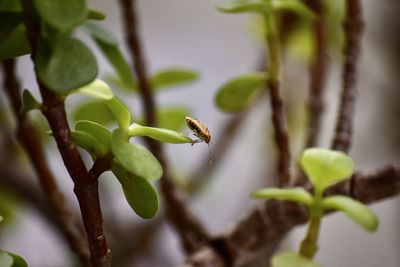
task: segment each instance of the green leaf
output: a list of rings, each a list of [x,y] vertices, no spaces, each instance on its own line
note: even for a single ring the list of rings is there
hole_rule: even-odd
[[[21,4],[19,0],[0,0],[0,12],[18,12],[22,11],[22,9]]]
[[[134,79],[132,83],[128,83],[123,81],[120,75],[108,74],[106,74],[104,78],[108,83],[112,85],[112,87],[128,93],[136,93],[138,92],[138,88],[136,82]]]
[[[136,86],[131,67],[123,55],[118,46],[110,46],[101,42],[97,41],[97,44],[102,52],[114,69],[122,83],[127,87],[130,88],[129,91],[136,90]]]
[[[129,64],[126,60],[119,48],[118,43],[116,39],[113,34],[99,24],[91,22],[84,23],[84,28],[88,31],[106,58],[111,64],[121,80],[126,87],[133,88],[134,80],[131,68]]]
[[[81,147],[92,155],[97,156],[95,157],[100,157],[106,154],[106,151],[96,139],[95,137],[88,133],[83,131],[71,130],[71,133],[73,140],[77,146]]]
[[[131,122],[131,115],[126,105],[121,102],[118,98],[114,97],[112,99],[108,100],[105,102],[111,111],[118,123],[120,128],[127,129]]]
[[[25,29],[24,25],[19,25],[14,31],[7,36],[3,42],[0,42],[0,60],[3,60],[8,58],[12,58],[20,56],[27,54],[31,52],[29,44],[26,38]]]
[[[95,40],[107,45],[112,46],[118,46],[118,44],[117,40],[113,34],[105,28],[98,23],[87,21],[82,25],[84,29],[88,31],[89,33]]]
[[[57,93],[62,93],[68,90],[79,88],[91,82],[96,78],[98,71],[97,63],[95,57],[87,46],[80,41],[73,38],[66,37],[62,38],[57,38],[57,40],[52,41],[52,45],[47,41],[43,40],[39,43],[35,63],[40,80],[51,90],[55,91]]]
[[[106,17],[107,16],[103,13],[99,11],[91,9],[88,10],[87,19],[94,20],[99,20],[97,21],[104,20]]]
[[[93,136],[98,142],[98,143],[107,148],[111,148],[111,133],[108,129],[101,125],[91,121],[78,121],[75,125],[75,130],[85,132]]]
[[[25,114],[31,110],[38,109],[40,110],[42,106],[42,104],[37,101],[32,95],[29,90],[25,89],[24,89],[22,97],[22,106],[20,112],[21,114]]]
[[[156,72],[150,79],[150,81],[154,90],[169,87],[174,87],[179,86],[193,82],[198,79],[198,73],[192,70],[184,68],[166,68],[168,69],[163,69]]]
[[[292,252],[279,252],[272,257],[271,262],[271,266],[274,267],[320,267],[320,265],[315,262],[308,259],[296,253]]]
[[[28,266],[25,260],[20,256],[10,252],[6,252],[13,258],[13,263],[12,267],[28,267]],[[0,266],[2,266],[1,264]]]
[[[99,99],[105,100],[109,100],[113,98],[114,97],[112,92],[110,88],[106,83],[99,79],[95,79],[94,81],[82,87],[75,89],[69,92],[72,93],[78,93],[82,94]]]
[[[186,135],[185,134],[170,130],[161,128],[141,126],[141,125],[134,123],[129,128],[129,133],[127,133],[131,136],[146,136],[156,140],[168,143],[178,144],[183,143],[188,143],[192,144],[194,141]]]
[[[102,125],[106,125],[110,124],[115,121],[114,115],[113,115],[105,102],[101,101],[90,101],[81,103],[76,107],[72,113],[72,117],[75,122],[82,120],[86,120],[90,121],[95,122]]]
[[[361,226],[365,229],[372,232],[376,231],[378,227],[379,222],[377,217],[372,210],[362,203],[351,198],[344,196],[333,196],[331,197],[327,197],[322,200],[322,206],[326,209],[330,209],[339,210],[343,212],[348,216],[355,222]]]
[[[87,13],[86,0],[34,0],[35,5],[40,16],[47,24],[62,32],[65,32],[71,30],[76,26],[84,22],[87,17]]]
[[[190,110],[185,107],[176,107],[172,106],[174,107],[167,107],[161,108],[156,110],[158,125],[160,128],[164,128],[172,130],[177,131],[181,129],[186,125],[185,121],[185,117],[190,115]]]
[[[252,193],[252,197],[256,198],[267,199],[278,199],[282,200],[293,201],[305,204],[305,205],[309,205],[313,202],[313,198],[309,192],[302,188],[290,188],[286,189],[272,188],[265,188]]]
[[[313,20],[317,18],[314,12],[310,9],[302,2],[298,0],[281,0],[279,1],[272,1],[272,5],[274,10],[277,11],[290,11],[295,13],[307,19]]]
[[[126,198],[129,204],[136,214],[145,219],[153,218],[156,214],[158,209],[158,196],[156,191],[150,183],[150,182],[142,178],[126,172],[122,166],[115,162],[113,162],[111,168],[112,171],[115,175],[121,184]]]
[[[21,15],[20,13],[12,12],[0,12],[0,43],[4,42],[9,34],[11,34],[17,27],[21,22]]]
[[[0,250],[0,266],[3,267],[12,267],[13,265],[13,257],[6,252]]]
[[[140,177],[150,180],[156,180],[161,178],[163,171],[161,165],[152,153],[146,148],[138,144],[132,144],[127,141],[128,138],[124,134],[121,129],[115,129],[112,135],[111,141],[111,145],[112,151],[116,159],[121,166],[128,172]]]
[[[263,88],[265,84],[267,79],[266,74],[262,73],[250,73],[238,76],[230,80],[221,86],[218,91],[216,95],[215,100],[216,104],[221,110],[230,112],[239,111],[243,109],[248,106],[259,91],[259,90]]]
[[[349,156],[342,152],[327,149],[319,148],[309,148],[304,151],[300,159],[300,162],[303,169],[315,188],[321,192],[323,192],[324,189],[333,184],[346,179],[350,177],[353,172],[354,166],[353,160]]]
[[[243,13],[252,12],[261,13],[265,13],[267,12],[269,7],[269,3],[266,2],[261,0],[251,1],[242,1],[239,0],[229,3],[222,4],[217,6],[217,8],[220,12],[229,13]]]
[[[4,218],[0,215],[0,223],[3,222]]]

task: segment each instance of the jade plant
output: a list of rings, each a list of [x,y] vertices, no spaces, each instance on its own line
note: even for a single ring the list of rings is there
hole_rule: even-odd
[[[305,237],[301,243],[298,253],[286,252],[276,254],[272,259],[272,267],[305,266],[320,266],[312,260],[318,249],[318,240],[322,218],[325,212],[329,210],[333,211],[337,210],[344,213],[362,228],[368,231],[372,232],[376,231],[378,224],[378,220],[375,214],[365,205],[358,201],[346,196],[337,195],[331,196],[324,196],[324,193],[328,187],[332,185],[350,178],[354,169],[354,165],[353,161],[349,156],[342,152],[319,148],[308,148],[302,154],[300,160],[301,167],[313,186],[313,192],[312,194],[303,188],[267,188],[256,191],[251,196],[262,199],[276,199],[296,202],[303,205],[308,209],[309,217],[308,229]]]
[[[215,103],[223,112],[239,112],[250,106],[259,96],[265,87],[266,82],[277,82],[280,78],[280,46],[278,32],[278,22],[279,14],[283,11],[290,11],[306,21],[311,21],[316,18],[314,14],[303,2],[296,0],[256,0],[242,1],[238,0],[230,3],[222,4],[217,7],[220,12],[231,14],[244,13],[260,14],[263,19],[263,26],[265,33],[265,42],[269,57],[268,60],[269,64],[265,72],[256,72],[241,74],[224,83],[219,89],[215,97]]]
[[[118,127],[112,131],[100,124],[96,122],[88,120],[80,120],[75,123],[75,127],[71,132],[74,142],[80,147],[88,152],[94,161],[100,158],[104,159],[106,164],[121,184],[126,198],[132,209],[141,217],[147,219],[154,217],[158,209],[158,198],[156,190],[153,187],[152,182],[161,178],[163,172],[162,167],[158,160],[148,149],[136,142],[130,144],[129,140],[133,137],[144,136],[163,142],[176,144],[187,143],[192,144],[194,141],[185,134],[168,129],[143,126],[137,123],[132,123],[132,119],[131,114],[127,106],[120,100],[114,96],[108,84],[98,79],[89,84],[79,88],[66,91],[61,97],[66,98],[70,95],[75,94],[81,94],[95,98],[108,107],[109,111],[113,116],[118,125]],[[40,109],[42,106],[26,89],[23,94],[23,104],[21,112],[27,112],[33,109]]]

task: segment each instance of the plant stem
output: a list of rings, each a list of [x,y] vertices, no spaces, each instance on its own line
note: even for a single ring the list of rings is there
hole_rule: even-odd
[[[166,204],[166,214],[180,236],[184,247],[187,252],[193,252],[208,242],[209,237],[204,227],[196,217],[191,213],[186,205],[186,200],[182,194],[175,185],[166,160],[164,150],[161,143],[146,137],[146,141],[152,153],[156,156],[163,168],[163,176],[160,181]],[[146,68],[146,64],[140,41],[136,4],[136,0],[119,0],[123,22],[126,34],[126,42],[131,55],[131,60],[138,80],[139,90],[144,109],[146,126],[156,126],[155,107],[155,100],[153,95],[153,91],[149,82]]]
[[[316,253],[318,249],[317,241],[318,241],[320,225],[321,223],[321,218],[319,217],[312,217],[310,220],[306,236],[304,240],[301,243],[299,254],[309,259],[313,259],[313,258]]]
[[[50,126],[58,148],[64,163],[74,183],[74,192],[78,200],[81,212],[83,222],[87,235],[91,257],[91,262],[94,267],[111,267],[111,252],[108,248],[105,236],[103,230],[103,221],[99,198],[98,185],[98,180],[94,172],[88,172],[82,159],[72,139],[64,105],[64,99],[58,96],[40,81],[36,72],[36,78],[43,101],[43,106],[42,111]],[[32,51],[31,56],[33,62],[35,62],[37,44],[42,35],[40,21],[38,17],[36,17],[34,5],[32,0],[22,0],[23,16],[28,40]]]
[[[345,42],[345,46],[344,51],[345,61],[343,65],[342,76],[342,89],[340,101],[340,105],[337,119],[334,138],[332,144],[333,149],[345,152],[349,152],[352,143],[353,127],[353,122],[355,110],[356,93],[356,85],[357,65],[360,52],[360,48],[363,25],[361,3],[359,0],[346,0],[346,16],[344,24]]]
[[[90,266],[89,256],[86,243],[83,239],[76,226],[77,219],[72,213],[66,205],[64,196],[60,191],[50,170],[46,160],[42,144],[38,133],[25,114],[20,113],[21,106],[20,85],[15,73],[15,59],[7,59],[2,62],[4,77],[4,89],[7,94],[17,121],[17,138],[24,148],[35,170],[43,192],[48,202],[48,204],[58,223],[71,248],[79,257],[84,266]]]
[[[277,24],[277,18],[275,13],[271,10],[267,15],[264,15],[264,19],[267,33],[266,39],[268,50],[269,62],[267,72],[268,75],[267,86],[270,96],[270,103],[272,110],[272,120],[275,132],[275,140],[278,147],[277,165],[276,168],[278,180],[276,184],[281,187],[288,185],[290,180],[290,164],[291,158],[289,144],[288,129],[283,100],[282,91],[280,87],[280,48]],[[270,4],[270,0],[266,1]]]

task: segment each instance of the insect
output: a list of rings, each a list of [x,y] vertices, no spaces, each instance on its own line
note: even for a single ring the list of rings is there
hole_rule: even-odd
[[[204,142],[208,145],[209,151],[210,160],[210,164],[212,164],[212,156],[210,144],[211,142],[211,135],[209,130],[202,122],[197,119],[196,119],[189,117],[185,117],[186,123],[195,136],[199,138],[200,139],[193,141],[192,145],[196,143],[203,142]]]

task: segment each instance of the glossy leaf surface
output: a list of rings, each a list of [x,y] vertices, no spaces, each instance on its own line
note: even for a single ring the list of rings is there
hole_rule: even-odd
[[[41,108],[41,103],[38,102],[32,95],[29,90],[25,89],[24,89],[22,97],[22,106],[20,112],[23,114],[29,112],[30,110],[39,109]]]
[[[362,203],[351,198],[344,196],[334,196],[330,197],[322,199],[322,206],[327,209],[339,210],[343,212],[355,222],[361,226],[365,229],[372,232],[376,231],[379,223],[378,219],[371,209]]]
[[[150,182],[142,178],[126,172],[122,166],[115,162],[112,163],[111,169],[121,184],[126,198],[129,204],[136,214],[145,219],[149,219],[153,218],[156,214],[158,210],[158,196],[156,191],[150,183]]]
[[[75,129],[79,131],[82,131],[88,133],[94,137],[98,142],[100,144],[105,147],[109,149],[111,147],[110,142],[111,144],[111,133],[108,129],[101,125],[91,121],[78,121],[75,125]]]
[[[156,72],[150,79],[150,81],[154,90],[159,89],[170,87],[174,87],[179,86],[193,82],[198,79],[198,73],[192,70],[185,68],[166,68],[168,69],[163,69]]]
[[[79,88],[91,82],[96,78],[98,71],[97,63],[95,58],[90,49],[79,40],[72,38],[58,38],[58,40],[52,40],[51,43],[42,40],[39,44],[37,54],[35,60],[38,75],[40,79],[49,89],[54,91],[57,93],[62,93],[68,90]]]
[[[193,140],[186,135],[172,130],[165,129],[154,127],[150,127],[142,126],[138,124],[134,123],[129,128],[129,135],[132,136],[146,136],[156,140],[168,143],[178,144],[183,143],[193,143]]]
[[[131,122],[131,115],[129,110],[125,104],[121,102],[118,98],[114,97],[112,99],[108,100],[105,102],[114,116],[119,125],[120,128],[127,129]]]
[[[302,155],[300,161],[302,167],[308,177],[311,181],[314,186],[322,192],[326,187],[350,177],[353,172],[354,166],[353,160],[349,156],[342,152],[327,149],[319,148],[311,148],[305,150]]]
[[[86,120],[91,121],[98,123],[102,125],[106,125],[116,121],[114,116],[105,102],[101,101],[89,101],[82,103],[78,104],[72,113],[72,117],[75,122],[82,120]]]
[[[251,101],[264,86],[266,82],[267,78],[265,74],[261,73],[250,73],[235,77],[221,86],[217,92],[215,100],[216,104],[221,110],[230,112],[239,111],[243,109],[249,105]]]
[[[109,100],[113,98],[113,94],[110,88],[106,83],[101,80],[97,79],[94,80],[94,81],[82,87],[73,90],[72,93],[78,93],[86,95],[92,97],[104,100]]]
[[[161,166],[157,159],[148,149],[141,145],[128,142],[128,137],[124,135],[123,131],[121,129],[117,129],[112,133],[111,144],[111,148],[114,155],[118,163],[128,172],[145,179],[152,180],[156,180],[161,178],[163,171]]]
[[[40,16],[47,24],[51,26],[60,31],[67,31],[78,25],[86,20],[87,16],[86,1],[84,0],[34,0],[35,5]]]

